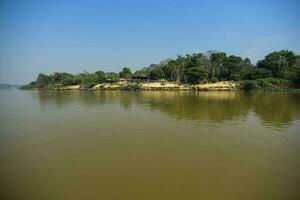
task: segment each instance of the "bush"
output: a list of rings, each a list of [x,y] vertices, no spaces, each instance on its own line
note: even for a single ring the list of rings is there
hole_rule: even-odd
[[[258,86],[256,82],[254,81],[242,81],[241,84],[241,89],[248,91],[250,90],[254,90],[258,89]]]
[[[153,69],[150,73],[150,78],[151,80],[155,80],[164,79],[165,77],[165,75],[162,69],[160,68],[155,68],[157,69]]]
[[[210,81],[213,83],[214,83],[218,82],[218,78],[217,77],[213,77],[213,79],[212,77]]]
[[[234,74],[230,74],[229,79],[232,80],[236,81],[241,80],[241,75],[238,73],[232,73]]]
[[[271,72],[269,70],[262,68],[252,67],[248,69],[245,73],[243,77],[243,79],[249,80],[253,80],[257,79],[266,78],[271,76]]]
[[[36,82],[34,81],[32,82],[28,83],[30,84],[20,86],[20,88],[18,89],[28,90],[37,88]]]
[[[241,81],[240,84],[241,89],[246,90],[266,89],[285,89],[290,87],[291,82],[287,80],[274,78],[267,78],[263,79],[249,80]]]
[[[186,76],[187,76],[187,81],[190,83],[195,84],[199,83],[205,79],[207,74],[206,71],[200,68],[195,67],[193,68],[188,69]]]

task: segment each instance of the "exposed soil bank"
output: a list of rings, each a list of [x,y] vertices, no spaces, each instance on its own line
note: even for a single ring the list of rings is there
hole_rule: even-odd
[[[172,82],[160,82],[138,83],[134,83],[130,82],[126,83],[109,83],[99,84],[87,90],[143,90],[188,90],[209,91],[232,91],[237,90],[239,85],[237,82],[229,81],[222,81],[224,82],[211,83],[192,85],[178,83]],[[80,85],[74,85],[72,86],[63,86],[56,89],[63,90],[74,90],[87,89]]]

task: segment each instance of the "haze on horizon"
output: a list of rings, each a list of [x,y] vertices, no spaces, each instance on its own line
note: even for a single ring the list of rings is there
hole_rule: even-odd
[[[75,73],[86,71],[93,72],[98,70],[119,72],[124,65],[130,67],[133,71],[168,58],[175,58],[178,54],[182,54],[215,50],[250,58],[252,62],[256,62],[268,53],[275,50],[288,49],[300,54],[300,25],[299,18],[300,2],[296,0],[255,0],[250,2],[234,0],[226,1],[169,0],[161,1],[132,0],[124,1],[118,0],[104,1],[82,0],[74,1],[58,0],[48,1],[30,0],[26,1],[16,0],[0,0],[0,83],[24,84],[35,79],[38,73],[66,72]]]

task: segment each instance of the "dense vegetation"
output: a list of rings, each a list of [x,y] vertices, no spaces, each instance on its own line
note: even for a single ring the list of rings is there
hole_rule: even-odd
[[[22,88],[52,88],[59,85],[73,85],[80,84],[88,88],[99,83],[112,82],[117,82],[120,78],[127,79],[138,80],[143,78],[152,81],[160,81],[162,80],[192,84],[230,80],[241,82],[241,88],[248,90],[262,88],[269,88],[280,87],[284,88],[295,87],[300,84],[300,56],[291,51],[285,50],[273,52],[266,56],[255,65],[252,64],[249,58],[244,59],[238,56],[232,55],[228,56],[222,52],[208,52],[206,55],[201,53],[183,56],[179,56],[175,59],[168,59],[158,64],[154,64],[132,73],[130,68],[124,67],[119,74],[111,72],[107,73],[100,71],[93,73],[86,72],[75,75],[67,73],[54,73],[49,75],[39,74],[36,80],[27,85]]]

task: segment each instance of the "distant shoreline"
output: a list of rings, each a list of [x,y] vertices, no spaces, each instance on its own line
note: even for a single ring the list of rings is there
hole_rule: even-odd
[[[285,50],[270,53],[263,59],[258,61],[256,65],[252,64],[249,58],[244,59],[238,56],[232,55],[228,56],[223,52],[212,52],[209,54],[204,54],[200,53],[183,56],[179,56],[175,59],[167,59],[157,64],[153,64],[132,73],[130,67],[124,67],[119,73],[111,72],[97,71],[93,73],[86,72],[78,74],[74,74],[62,72],[55,72],[48,75],[40,73],[35,80],[26,85],[20,87],[23,89],[36,89],[85,90],[95,90],[99,89],[110,90],[186,90],[209,91],[232,91],[240,89],[243,90],[267,90],[276,91],[293,90],[300,87],[300,56],[291,51]]]
[[[83,85],[69,85],[65,86],[61,85],[60,86],[56,85],[41,89],[37,88],[21,88],[19,89],[38,90],[53,90],[58,91],[75,90],[88,91],[111,90],[134,91],[144,90],[157,91],[235,91],[242,90],[265,91],[270,91],[293,92],[300,92],[300,89],[296,89],[292,88],[276,86],[268,82],[268,87],[259,87],[256,85],[257,88],[251,89],[253,88],[246,88],[250,86],[247,84],[258,84],[255,82],[251,82],[225,81],[222,81],[214,83],[192,84],[185,84],[174,82],[125,82],[107,83],[97,84],[91,87],[86,87]]]

